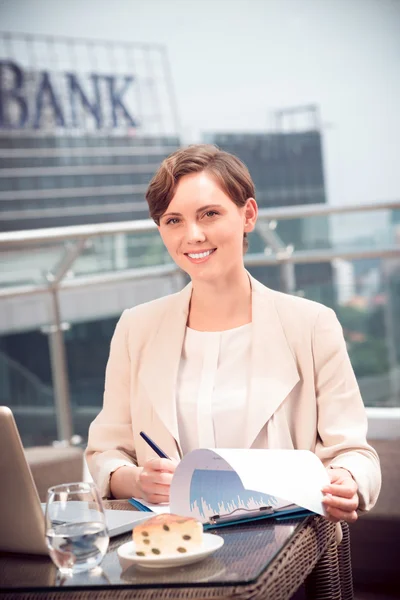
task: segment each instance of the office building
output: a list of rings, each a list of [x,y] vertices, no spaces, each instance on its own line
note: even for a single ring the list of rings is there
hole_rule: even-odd
[[[95,135],[63,136],[48,135],[35,138],[33,147],[33,137],[0,134],[0,212],[1,230],[6,231],[126,220],[148,218],[148,208],[144,196],[147,185],[163,158],[179,146],[178,137],[132,137],[128,135],[113,137]]]
[[[3,231],[126,220],[148,217],[144,194],[148,183],[163,158],[179,147],[178,125],[165,49],[161,46],[94,42],[90,41],[1,34],[0,42],[0,227]]]

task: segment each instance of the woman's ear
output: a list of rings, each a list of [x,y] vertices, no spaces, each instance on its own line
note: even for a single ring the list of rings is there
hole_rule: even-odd
[[[246,201],[245,208],[245,216],[244,231],[247,233],[253,231],[255,227],[257,219],[258,213],[258,206],[256,201],[254,198],[250,198]]]

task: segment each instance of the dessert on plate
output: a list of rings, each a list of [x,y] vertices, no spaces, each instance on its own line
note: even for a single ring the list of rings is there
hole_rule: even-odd
[[[203,539],[203,527],[201,523],[194,518],[181,516],[172,514],[159,514],[136,526],[133,530],[133,540],[135,544],[136,555],[149,557],[174,556],[181,555],[198,550],[202,547]]]

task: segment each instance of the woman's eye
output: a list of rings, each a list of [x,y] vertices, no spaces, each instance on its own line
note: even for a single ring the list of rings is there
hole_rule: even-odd
[[[171,218],[166,221],[166,225],[173,224],[175,224],[179,222],[179,219],[177,218]]]
[[[208,217],[212,217],[216,215],[217,215],[219,214],[215,211],[208,211],[204,214]]]

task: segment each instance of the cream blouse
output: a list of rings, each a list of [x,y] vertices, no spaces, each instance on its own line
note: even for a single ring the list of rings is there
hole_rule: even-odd
[[[177,413],[180,442],[184,454],[196,448],[243,448],[243,434],[250,378],[250,368],[252,323],[222,332],[201,332],[187,327],[181,357],[177,381]]]

